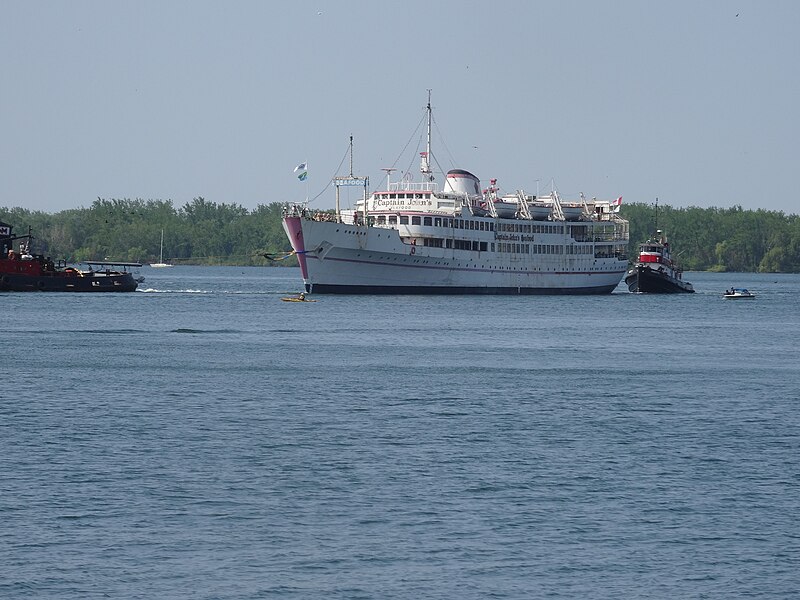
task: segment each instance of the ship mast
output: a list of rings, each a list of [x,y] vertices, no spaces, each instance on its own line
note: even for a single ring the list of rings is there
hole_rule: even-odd
[[[368,177],[353,176],[353,136],[350,134],[349,143],[349,150],[350,158],[349,162],[350,170],[348,176],[340,177],[334,177],[334,184],[336,188],[335,208],[336,218],[336,222],[342,223],[340,204],[340,188],[344,186],[348,187],[353,186],[364,187],[363,193],[364,221],[366,224],[367,202]]]
[[[656,197],[655,202],[655,229],[658,230],[658,197]]]
[[[421,172],[427,181],[433,181],[434,179],[430,166],[431,144],[431,136],[432,110],[430,101],[431,95],[431,90],[428,88],[427,119],[427,137],[426,150],[421,157]]]
[[[658,241],[660,237],[660,231],[658,228],[658,197],[656,197],[655,202],[655,237],[656,241]]]

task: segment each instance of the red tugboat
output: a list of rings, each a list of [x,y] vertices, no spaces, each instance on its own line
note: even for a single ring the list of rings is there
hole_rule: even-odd
[[[55,262],[49,257],[31,253],[31,244],[33,237],[30,232],[26,235],[17,236],[13,235],[11,225],[0,222],[0,292],[7,291],[95,292],[135,292],[139,282],[127,268],[140,267],[140,263],[100,262],[87,262],[89,270],[80,270],[67,266],[64,261]],[[20,240],[19,251],[14,251],[14,242]]]
[[[629,270],[625,278],[625,282],[630,292],[653,293],[694,293],[694,289],[691,283],[682,280],[682,271],[671,258],[670,246],[661,230],[657,230],[655,237],[641,244],[638,260],[634,266]]]

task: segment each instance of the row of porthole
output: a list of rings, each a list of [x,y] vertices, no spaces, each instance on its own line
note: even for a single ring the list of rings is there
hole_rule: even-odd
[[[483,270],[497,271],[506,270],[517,271],[516,267],[494,267],[485,265],[479,267]],[[468,268],[470,265],[457,266],[453,267],[450,263],[435,262],[434,265],[442,265],[449,268]],[[613,272],[613,270],[608,270],[604,271],[603,269],[591,267],[589,271],[608,272]],[[430,264],[429,261],[421,261],[421,259],[414,259],[412,264],[418,264],[422,262],[422,264]],[[531,273],[535,271],[530,271],[520,268],[519,271],[523,272]],[[546,272],[550,272],[550,268],[548,266],[547,271],[538,271],[539,273]],[[374,259],[374,255],[369,255],[365,258]],[[473,268],[479,268],[477,263],[472,265]],[[393,260],[397,261],[399,259],[395,256]],[[559,272],[554,267],[553,272]],[[361,254],[357,254],[357,257],[361,257]]]

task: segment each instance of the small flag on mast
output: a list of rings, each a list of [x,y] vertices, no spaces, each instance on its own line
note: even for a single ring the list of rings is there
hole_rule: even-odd
[[[300,181],[305,181],[308,175],[307,168],[307,164],[308,163],[304,162],[295,167],[294,172],[299,174],[297,176]]]
[[[611,202],[612,210],[614,213],[619,212],[622,202],[622,197],[620,196],[615,200]]]

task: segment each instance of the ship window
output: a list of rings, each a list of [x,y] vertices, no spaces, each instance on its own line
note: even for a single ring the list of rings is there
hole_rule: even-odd
[[[438,217],[434,219],[434,226],[439,227],[441,227],[441,218]]]
[[[386,219],[384,215],[381,215],[376,217],[376,224],[385,224],[385,221]]]
[[[403,224],[408,225],[409,223],[409,217],[406,215],[401,215],[399,219],[400,224]]]
[[[396,224],[397,222],[397,216],[395,215],[390,215],[388,218],[388,223],[391,224]]]
[[[432,218],[430,217],[424,217],[424,223],[422,223],[426,226],[431,226],[432,224]]]
[[[453,240],[449,238],[447,239],[446,240],[446,248],[452,248],[453,246]]]
[[[395,199],[397,198],[397,194],[389,194],[389,199]]]
[[[495,252],[495,243],[491,243],[491,251],[494,252]]]
[[[479,245],[479,250],[485,252],[487,249],[487,242],[480,242]]]
[[[420,225],[421,223],[421,217],[419,216],[412,216],[412,220],[411,221],[412,225]]]

